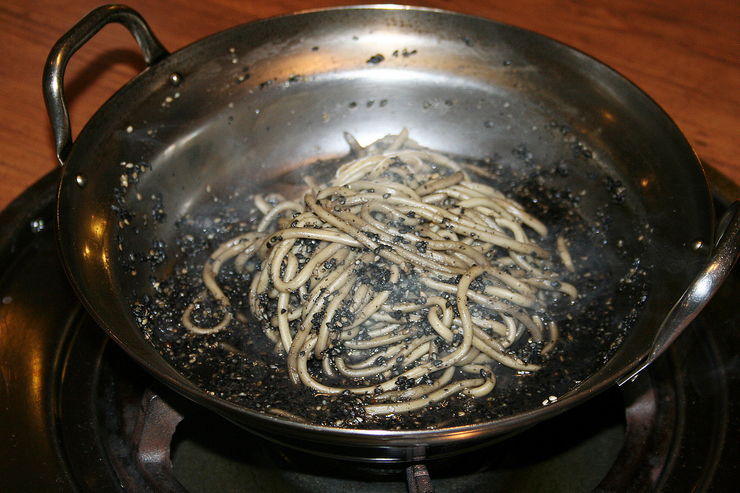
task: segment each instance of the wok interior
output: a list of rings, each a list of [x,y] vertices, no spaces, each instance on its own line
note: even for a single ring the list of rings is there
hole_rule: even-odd
[[[484,20],[435,11],[371,8],[308,13],[269,20],[235,28],[187,47],[140,75],[102,107],[80,134],[68,162],[60,188],[59,213],[60,246],[68,270],[87,307],[104,328],[145,367],[187,395],[245,425],[261,417],[209,397],[173,370],[143,337],[131,314],[130,301],[151,289],[151,278],[165,276],[178,259],[175,222],[184,215],[221,206],[224,199],[237,190],[244,195],[269,185],[290,196],[304,184],[304,177],[327,172],[316,160],[328,161],[347,154],[346,131],[364,145],[407,127],[413,140],[435,150],[473,159],[487,159],[526,175],[531,170],[568,163],[569,174],[547,173],[548,187],[584,192],[578,211],[590,222],[605,211],[610,223],[609,241],[624,243],[626,252],[645,249],[639,236],[650,235],[644,262],[654,265],[650,280],[653,289],[635,326],[613,358],[569,397],[549,407],[475,427],[486,435],[506,432],[566,408],[615,381],[646,353],[660,322],[693,277],[705,255],[689,248],[695,240],[711,241],[711,203],[702,170],[684,137],[653,102],[621,77],[582,54],[534,34]],[[411,433],[361,433],[360,447],[391,439],[410,442],[465,440],[471,436],[454,430],[430,432],[425,439]],[[154,273],[145,258],[156,239],[166,247],[166,261]],[[267,417],[260,425],[279,433],[311,428]],[[614,191],[595,178],[605,172],[623,185],[625,201],[614,201]],[[350,430],[325,430],[319,442],[354,433]],[[134,176],[120,163],[145,164],[147,168]],[[182,76],[178,86],[169,82],[172,72]],[[87,181],[83,188],[75,183],[81,174]]]

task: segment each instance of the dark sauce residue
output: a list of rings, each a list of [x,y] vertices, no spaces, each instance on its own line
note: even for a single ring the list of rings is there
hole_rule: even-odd
[[[241,321],[235,319],[229,327],[215,334],[198,335],[183,329],[180,319],[184,310],[203,289],[201,274],[203,265],[210,253],[226,240],[251,229],[260,218],[260,213],[244,212],[243,197],[220,201],[223,207],[202,216],[192,215],[177,220],[179,259],[169,278],[154,282],[154,295],[143,295],[133,303],[134,312],[146,336],[163,356],[183,375],[210,394],[253,410],[327,426],[387,429],[429,429],[485,422],[549,404],[553,399],[572,389],[606,363],[618,348],[646,299],[649,267],[644,264],[642,251],[626,250],[623,242],[611,237],[612,219],[609,207],[622,205],[625,190],[619,181],[611,177],[592,177],[610,202],[585,214],[581,212],[582,193],[565,185],[571,171],[567,163],[557,163],[548,167],[528,169],[526,176],[507,167],[492,162],[476,163],[493,186],[504,191],[545,223],[551,231],[542,246],[554,253],[554,240],[560,234],[568,239],[571,254],[577,265],[577,273],[564,278],[578,288],[580,297],[575,303],[563,302],[549,308],[559,323],[560,339],[556,349],[543,358],[536,344],[524,342],[513,349],[519,358],[544,365],[535,373],[518,373],[502,366],[494,368],[498,385],[486,398],[475,399],[459,395],[417,411],[388,417],[366,417],[361,398],[348,392],[332,396],[318,395],[304,386],[291,384],[288,378],[284,357],[276,354],[257,322],[249,317],[248,290],[250,279],[224,266],[219,275],[219,283],[231,301],[234,312],[244,315]],[[206,302],[193,321],[202,326],[215,325],[224,314],[216,301]],[[639,250],[646,242],[639,231],[648,232],[648,224],[633,225]],[[525,159],[527,150],[518,148],[512,151]]]

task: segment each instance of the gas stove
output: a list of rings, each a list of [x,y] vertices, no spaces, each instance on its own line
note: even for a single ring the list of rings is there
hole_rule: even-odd
[[[736,269],[709,306],[662,358],[630,384],[614,388],[576,408],[504,441],[453,457],[407,466],[369,464],[317,457],[265,441],[186,400],[166,388],[128,358],[87,315],[74,294],[57,256],[52,217],[58,173],[50,173],[27,191],[0,214],[0,363],[2,370],[0,413],[0,481],[4,491],[117,492],[270,492],[277,491],[430,492],[660,492],[729,491],[740,479],[740,311],[736,309],[740,283],[740,269]],[[713,172],[712,182],[719,211],[739,191]]]

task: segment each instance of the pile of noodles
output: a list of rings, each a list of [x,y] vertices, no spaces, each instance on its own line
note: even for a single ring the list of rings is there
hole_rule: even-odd
[[[366,396],[365,414],[372,415],[395,414],[417,409],[459,393],[478,398],[491,392],[497,381],[493,370],[501,365],[526,373],[540,368],[515,357],[511,347],[525,340],[546,355],[558,340],[558,328],[547,312],[548,301],[558,296],[577,297],[576,288],[562,280],[553,256],[532,238],[547,236],[547,228],[518,204],[490,186],[471,179],[465,166],[412,143],[405,132],[362,149],[351,137],[347,137],[357,159],[342,165],[328,185],[311,184],[302,201],[295,201],[276,196],[256,196],[253,203],[264,214],[256,229],[223,243],[209,258],[203,270],[204,290],[183,314],[183,326],[196,333],[212,333],[228,327],[235,315],[216,278],[224,262],[233,262],[233,268],[250,276],[249,305],[278,354],[284,354],[290,379],[325,395],[347,392]],[[224,318],[214,327],[200,327],[193,323],[191,313],[206,297],[213,297],[223,306]],[[560,268],[574,269],[562,237],[556,240]]]

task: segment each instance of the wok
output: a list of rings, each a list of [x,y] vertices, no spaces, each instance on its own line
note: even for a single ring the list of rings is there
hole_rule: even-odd
[[[735,203],[717,228],[710,192],[701,164],[681,132],[655,102],[619,74],[581,52],[537,34],[484,19],[435,10],[384,5],[305,12],[246,24],[203,39],[170,55],[137,13],[124,6],[110,5],[94,10],[57,42],[46,64],[43,85],[59,159],[63,165],[56,211],[58,242],[64,266],[81,300],[99,325],[144,368],[186,397],[263,436],[310,452],[377,461],[401,461],[449,454],[514,433],[572,407],[616,383],[626,383],[667,348],[710,298],[738,258],[740,222]],[[588,220],[609,217],[609,240],[643,251],[643,261],[651,266],[648,294],[631,330],[609,360],[576,388],[554,402],[488,422],[439,429],[399,431],[328,428],[270,416],[213,397],[181,375],[145,339],[132,314],[131,301],[151,289],[150,277],[166,275],[177,255],[174,226],[177,219],[238,188],[253,190],[268,182],[294,183],[308,164],[346,154],[345,131],[364,144],[406,127],[417,142],[439,151],[481,160],[497,154],[501,164],[522,171],[569,161],[569,175],[547,174],[557,187],[587,191],[578,209]],[[63,91],[63,71],[72,54],[107,23],[125,24],[139,43],[148,67],[111,97],[89,121],[73,144]],[[612,176],[624,200],[614,201],[610,191],[593,180],[593,168]],[[148,164],[132,187],[123,183],[122,163]],[[165,246],[166,261],[156,268],[143,259],[154,243]]]

